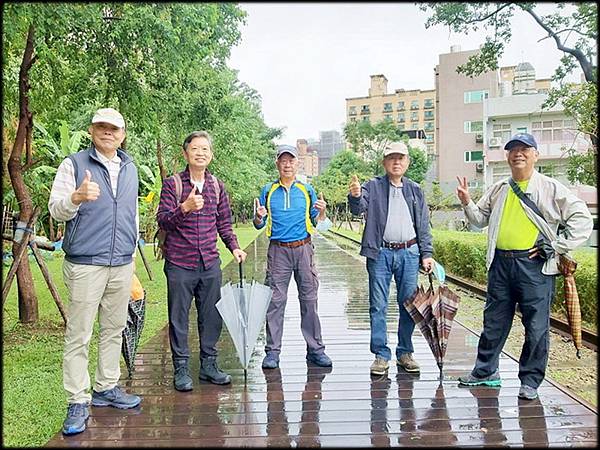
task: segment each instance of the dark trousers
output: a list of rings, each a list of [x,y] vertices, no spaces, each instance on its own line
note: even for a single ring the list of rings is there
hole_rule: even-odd
[[[477,359],[472,374],[477,377],[484,377],[490,375],[498,368],[500,355],[511,328],[516,306],[518,304],[522,317],[521,321],[525,329],[525,339],[519,361],[519,378],[522,384],[537,388],[543,381],[547,364],[549,347],[549,325],[550,307],[554,294],[555,276],[545,275],[541,272],[544,261],[538,257],[529,260],[526,251],[513,252],[497,250],[488,275],[487,297],[484,312],[484,328],[479,341]]]
[[[217,356],[216,344],[220,336],[222,325],[222,319],[215,305],[220,299],[220,291],[222,276],[219,259],[210,267],[206,270],[201,262],[199,268],[194,270],[186,269],[165,261],[164,270],[167,278],[168,300],[169,335],[173,360],[189,359],[190,353],[188,343],[189,313],[193,297],[198,314],[197,318],[198,332],[200,340],[200,357]]]

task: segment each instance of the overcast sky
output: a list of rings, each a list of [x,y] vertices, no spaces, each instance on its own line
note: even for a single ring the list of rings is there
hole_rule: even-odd
[[[433,71],[440,53],[449,53],[451,45],[460,45],[462,50],[476,49],[485,40],[482,34],[459,35],[440,25],[425,29],[424,23],[429,15],[410,3],[240,3],[241,8],[247,12],[246,25],[242,26],[242,39],[240,44],[232,49],[229,66],[239,71],[238,78],[259,92],[262,99],[262,109],[267,126],[285,127],[284,136],[276,142],[294,144],[298,138],[318,138],[320,131],[335,129],[341,132],[345,119],[345,98],[367,96],[371,74],[384,74],[388,80],[388,93],[393,93],[395,89],[434,89]],[[513,18],[513,37],[500,61],[501,66],[515,65],[523,61],[530,62],[536,70],[536,78],[550,78],[559,63],[562,53],[556,49],[553,38],[537,42],[546,35],[528,14],[517,12]],[[554,10],[552,2],[538,6],[537,11],[544,14]],[[569,79],[579,81],[579,71]]]

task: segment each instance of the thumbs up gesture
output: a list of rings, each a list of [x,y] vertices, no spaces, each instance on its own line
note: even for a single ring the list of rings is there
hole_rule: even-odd
[[[349,192],[352,197],[360,197],[361,195],[361,187],[360,183],[356,174],[354,174],[349,185]]]
[[[71,200],[75,205],[79,205],[83,202],[94,201],[99,197],[100,193],[99,185],[91,180],[91,172],[86,169],[85,172],[86,174],[82,182],[78,188],[71,194]]]
[[[323,196],[322,192],[321,194],[320,192],[318,200],[314,203],[315,208],[319,211],[319,220],[323,220],[325,215],[326,203],[323,197]]]
[[[255,197],[254,202],[254,206],[255,218],[260,221],[267,215],[267,210],[265,206],[260,205],[259,199]]]
[[[194,185],[187,198],[181,205],[181,208],[184,213],[187,213],[191,211],[197,211],[203,208],[204,202],[203,196],[199,193],[197,193],[197,186]]]

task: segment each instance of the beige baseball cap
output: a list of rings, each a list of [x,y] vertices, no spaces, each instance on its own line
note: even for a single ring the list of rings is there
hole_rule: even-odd
[[[121,128],[125,128],[125,124],[123,116],[116,110],[112,108],[102,108],[97,110],[92,119],[92,124],[99,123],[107,123],[115,126]]]
[[[387,156],[391,154],[397,153],[404,154],[409,154],[409,151],[407,145],[402,142],[391,142],[393,143],[388,143],[384,149],[383,154],[383,156]]]

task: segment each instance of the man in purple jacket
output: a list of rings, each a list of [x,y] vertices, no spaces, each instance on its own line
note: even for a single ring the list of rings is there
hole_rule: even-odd
[[[187,163],[186,169],[179,174],[183,187],[180,198],[176,198],[176,188],[174,176],[164,180],[157,216],[158,225],[167,232],[164,251],[165,259],[164,271],[167,277],[169,329],[169,335],[174,367],[174,388],[180,391],[192,391],[192,380],[189,373],[188,360],[190,355],[188,343],[189,310],[193,296],[198,314],[197,322],[200,341],[200,369],[199,378],[217,384],[229,384],[232,377],[218,369],[216,344],[221,332],[222,319],[215,305],[219,301],[222,276],[217,245],[217,232],[238,263],[245,261],[246,253],[240,248],[232,228],[229,199],[222,182],[214,177],[206,168],[213,158],[211,136],[203,130],[190,134],[183,142],[183,155]]]

